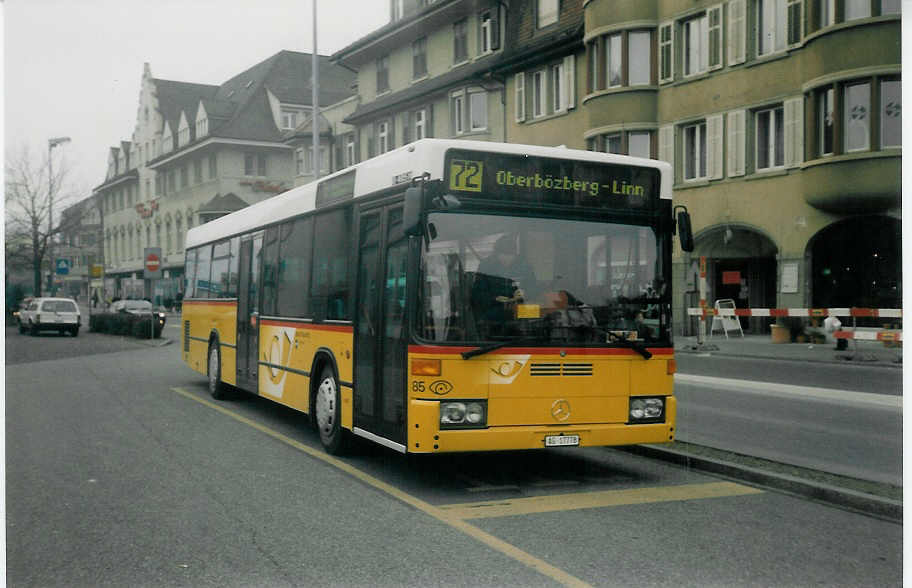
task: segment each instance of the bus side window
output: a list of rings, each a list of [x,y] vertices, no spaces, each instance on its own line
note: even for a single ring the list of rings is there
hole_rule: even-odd
[[[311,288],[311,295],[314,306],[314,315],[319,316],[322,309],[325,313],[325,319],[344,320],[351,318],[349,303],[350,293],[349,256],[351,249],[352,216],[351,207],[343,209],[339,209],[320,214],[315,217],[314,240],[313,277]]]

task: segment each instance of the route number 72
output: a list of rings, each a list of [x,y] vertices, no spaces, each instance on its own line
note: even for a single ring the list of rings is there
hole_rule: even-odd
[[[483,163],[478,161],[464,160],[457,160],[453,159],[450,164],[450,189],[454,190],[480,192],[482,188],[482,177]]]

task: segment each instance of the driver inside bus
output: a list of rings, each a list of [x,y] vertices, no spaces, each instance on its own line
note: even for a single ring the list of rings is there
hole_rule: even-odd
[[[519,255],[515,235],[505,234],[496,241],[492,254],[482,261],[478,268],[472,288],[472,305],[479,323],[490,326],[501,325],[514,318],[512,307],[525,301],[529,289],[535,287],[535,275],[530,265]]]

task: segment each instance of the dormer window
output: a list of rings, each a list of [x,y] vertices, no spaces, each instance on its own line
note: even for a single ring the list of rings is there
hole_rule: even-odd
[[[537,20],[538,28],[543,28],[558,22],[559,8],[559,0],[538,0],[537,11]]]
[[[190,131],[189,127],[185,113],[182,112],[179,123],[178,132],[178,147],[182,147],[190,142]]]
[[[298,123],[297,120],[297,111],[283,109],[281,112],[281,119],[282,129],[288,130],[295,129]]]
[[[197,138],[205,137],[208,133],[208,118],[202,118],[196,122],[196,134]]]

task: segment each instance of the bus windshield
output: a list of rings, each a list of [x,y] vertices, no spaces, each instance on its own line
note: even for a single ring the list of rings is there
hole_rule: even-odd
[[[616,345],[624,339],[648,345],[670,345],[670,301],[668,248],[664,238],[650,226],[574,220],[442,212],[428,215],[428,242],[422,248],[419,298],[418,337],[428,342],[486,344],[515,342],[524,345]]]

